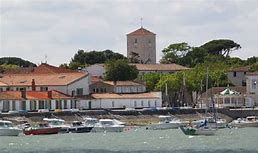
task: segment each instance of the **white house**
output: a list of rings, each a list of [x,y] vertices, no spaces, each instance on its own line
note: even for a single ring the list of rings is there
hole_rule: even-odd
[[[148,93],[126,94],[106,93],[92,94],[90,98],[86,99],[81,99],[80,102],[80,108],[83,109],[93,109],[110,108],[114,109],[125,108],[144,108],[157,107],[161,107],[162,105],[162,101],[161,92],[150,92]]]
[[[61,68],[61,69],[48,65],[44,64],[43,66],[40,66],[33,71],[34,72],[23,74],[2,74],[0,77],[0,91],[19,91],[23,90],[30,91],[43,91],[56,90],[69,95],[73,96],[88,95],[89,93],[89,79],[88,74],[81,72],[73,71],[69,70],[67,71]]]
[[[69,96],[57,91],[2,91],[4,92],[0,92],[0,112],[19,111],[37,111],[41,109],[47,110],[66,109],[80,108],[79,102],[78,100],[77,100],[73,97]]]
[[[258,82],[258,71],[255,72],[251,73],[249,73],[247,74],[246,79],[246,85],[247,97],[247,101],[250,103],[254,103],[257,107],[258,103],[258,84],[257,86]]]

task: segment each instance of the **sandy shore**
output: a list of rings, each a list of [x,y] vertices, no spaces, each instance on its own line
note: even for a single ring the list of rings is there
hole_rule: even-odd
[[[91,117],[100,119],[102,118],[106,118],[117,119],[125,123],[126,125],[131,126],[142,126],[155,123],[158,123],[159,121],[158,115],[112,115],[103,115],[89,116],[71,115],[67,116],[69,115],[63,116],[51,116],[53,117],[63,119],[68,123],[70,123],[73,121],[83,121],[83,118],[86,117]],[[14,116],[10,117],[4,117],[1,119],[13,121],[15,125],[21,123],[21,121],[26,121],[30,123],[31,124],[35,124],[43,121],[44,116],[35,116],[26,118],[26,117],[17,116]],[[203,114],[198,114],[200,113],[196,114],[192,114],[174,115],[174,116],[182,120],[187,121],[191,121],[201,119],[206,116]],[[227,121],[231,121],[232,120],[231,118],[227,116],[222,114],[218,114],[218,117],[226,119]]]

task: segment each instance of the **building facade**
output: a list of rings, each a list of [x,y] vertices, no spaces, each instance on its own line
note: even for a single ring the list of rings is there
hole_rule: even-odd
[[[230,70],[230,71],[227,72],[227,76],[230,82],[235,86],[246,86],[246,75],[249,70],[249,67],[238,67],[240,68],[235,68]]]
[[[258,84],[257,86],[258,80],[258,71],[255,72],[246,74],[248,75],[245,77],[247,78],[246,81],[247,99],[248,98],[247,100],[251,102],[249,103],[254,103],[256,107],[257,105],[258,107]]]
[[[141,28],[128,34],[127,35],[127,57],[130,58],[134,55],[132,54],[137,54],[139,57],[140,62],[145,64],[148,63],[155,64],[156,62],[156,34],[153,33],[141,27]]]

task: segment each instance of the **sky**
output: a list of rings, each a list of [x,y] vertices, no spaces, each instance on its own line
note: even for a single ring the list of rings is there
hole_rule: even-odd
[[[47,63],[58,66],[63,63],[69,63],[76,52],[80,49],[87,51],[109,49],[122,54],[126,56],[127,49],[126,44],[126,34],[127,34],[141,27],[141,17],[143,27],[155,33],[156,35],[157,63],[162,56],[162,49],[173,43],[187,42],[191,46],[199,46],[211,40],[218,39],[230,39],[240,44],[243,48],[232,53],[232,56],[239,57],[243,59],[253,56],[258,56],[258,0],[0,0],[0,57],[19,57],[31,61],[36,64],[47,61]]]

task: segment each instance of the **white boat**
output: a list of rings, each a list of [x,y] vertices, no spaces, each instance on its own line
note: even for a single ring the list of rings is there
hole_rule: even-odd
[[[22,131],[22,130],[16,127],[14,127],[11,121],[8,121],[0,120],[0,136],[18,136]]]
[[[228,127],[227,121],[225,119],[221,119],[219,118],[215,120],[213,117],[207,117],[204,119],[199,120],[195,121],[192,121],[192,124],[198,127],[198,126],[202,125],[205,121],[206,119],[207,121],[207,126],[211,128],[224,128]]]
[[[93,126],[92,132],[123,132],[125,127],[124,123],[114,119],[102,119],[98,120],[94,118],[86,118],[85,123],[88,126]]]
[[[238,118],[237,120],[233,120],[230,124],[230,126],[235,127],[241,128],[244,127],[258,127],[258,117],[254,116],[249,116],[245,118]]]
[[[217,130],[213,128],[205,127],[198,128],[192,127],[183,127],[181,126],[180,128],[185,135],[204,135],[206,136],[215,135],[215,134]]]
[[[43,121],[46,121],[49,125],[50,127],[59,128],[60,128],[60,132],[63,133],[68,133],[69,131],[70,125],[65,124],[65,121],[63,119],[53,118],[44,118]]]
[[[149,130],[157,130],[168,129],[172,129],[179,128],[181,126],[185,126],[190,123],[187,121],[181,121],[181,120],[171,116],[165,116],[161,115],[160,117],[159,115],[159,121],[160,119],[159,123],[155,124],[153,124],[146,126],[146,129]]]

